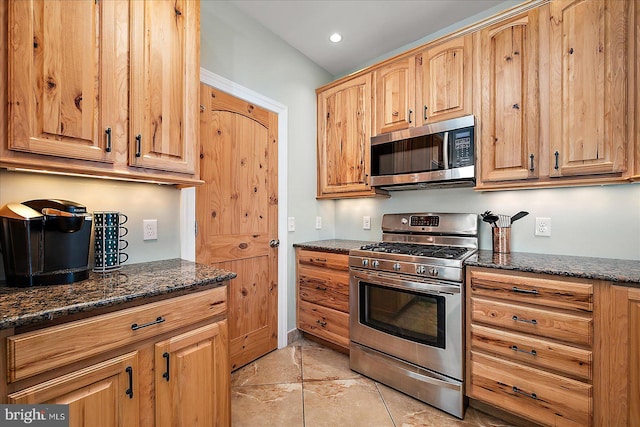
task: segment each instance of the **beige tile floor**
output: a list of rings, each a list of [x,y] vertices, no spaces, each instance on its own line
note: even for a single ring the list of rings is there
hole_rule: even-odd
[[[350,370],[348,356],[306,340],[299,340],[285,348],[272,352],[232,373],[232,427],[276,426],[281,427],[297,426],[312,427],[330,426],[403,427],[421,426],[444,427],[454,426],[463,427],[479,426],[486,427],[504,427],[510,424],[471,408],[467,409],[464,420],[458,419]]]

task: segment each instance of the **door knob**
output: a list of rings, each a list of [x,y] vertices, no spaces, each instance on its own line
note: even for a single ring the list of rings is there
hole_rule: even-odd
[[[280,243],[278,239],[272,239],[274,240],[270,240],[269,245],[272,247],[278,247]]]

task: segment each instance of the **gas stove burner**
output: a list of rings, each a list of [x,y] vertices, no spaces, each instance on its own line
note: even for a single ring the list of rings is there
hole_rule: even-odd
[[[465,247],[446,246],[436,245],[413,244],[390,242],[382,242],[374,244],[363,245],[360,249],[380,253],[384,253],[406,255],[428,257],[434,258],[459,259],[467,253],[469,249]]]

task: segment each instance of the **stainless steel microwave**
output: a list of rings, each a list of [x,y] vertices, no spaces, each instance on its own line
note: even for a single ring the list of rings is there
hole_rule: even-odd
[[[371,186],[392,190],[400,190],[433,187],[456,186],[475,186],[475,117],[471,115],[380,135],[371,138]]]

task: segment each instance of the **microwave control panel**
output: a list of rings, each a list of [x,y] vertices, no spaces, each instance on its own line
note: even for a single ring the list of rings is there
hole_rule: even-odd
[[[453,140],[453,145],[452,168],[468,166],[474,164],[474,159],[473,128],[465,128],[467,129],[462,129],[452,132]]]

